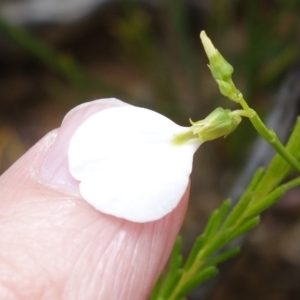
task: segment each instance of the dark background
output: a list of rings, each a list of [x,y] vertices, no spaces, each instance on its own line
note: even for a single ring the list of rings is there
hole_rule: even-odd
[[[62,3],[73,1],[38,0],[0,0],[0,167],[1,174],[24,152],[50,130],[60,126],[60,122],[67,111],[80,103],[105,97],[116,97],[139,106],[147,107],[162,113],[181,125],[189,126],[188,118],[199,121],[218,106],[234,109],[238,107],[220,95],[207,67],[207,61],[199,39],[199,32],[204,29],[214,42],[216,46],[235,68],[234,79],[251,106],[263,117],[269,114],[284,78],[298,64],[300,39],[300,1],[250,0],[192,0],[96,1],[76,9],[77,4],[67,6]],[[248,299],[267,300],[300,299],[300,195],[296,190],[291,192],[277,205],[263,216],[262,224],[248,236],[241,254],[226,265],[219,280],[209,294],[201,297],[201,291],[195,292],[189,299],[231,300]],[[245,119],[237,130],[229,137],[204,144],[195,156],[190,205],[182,231],[184,238],[183,253],[187,254],[196,236],[200,234],[210,214],[229,193],[248,159],[256,133]]]

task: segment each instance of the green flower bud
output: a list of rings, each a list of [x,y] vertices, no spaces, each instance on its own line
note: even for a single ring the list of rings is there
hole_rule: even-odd
[[[238,111],[233,111],[233,112],[228,109],[224,109],[220,107],[216,109],[203,120],[195,122],[190,121],[192,125],[192,133],[197,134],[202,141],[208,141],[213,140],[222,136],[226,137],[229,134],[235,130],[242,119]]]
[[[210,39],[209,39],[204,31],[200,32],[200,37],[206,53],[210,62],[209,67],[215,80],[218,80],[227,81],[230,79],[233,72],[233,67],[227,62],[216,48],[215,48]]]

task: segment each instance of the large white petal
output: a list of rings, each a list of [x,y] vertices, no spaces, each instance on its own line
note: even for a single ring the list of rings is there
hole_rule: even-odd
[[[146,222],[156,220],[167,214],[177,206],[187,186],[192,167],[193,152],[198,148],[199,144],[192,143],[179,146],[172,144],[171,139],[175,135],[188,129],[179,126],[167,118],[150,110],[134,107],[118,107],[104,110],[89,117],[77,130],[71,140],[68,153],[70,172],[80,182],[80,191],[84,199],[97,209],[102,212],[133,221],[138,222]]]

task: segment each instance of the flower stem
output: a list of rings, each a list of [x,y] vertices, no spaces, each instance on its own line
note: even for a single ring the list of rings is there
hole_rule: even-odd
[[[243,108],[243,109],[248,115],[249,119],[257,131],[275,150],[290,164],[300,173],[300,164],[287,150],[281,142],[274,131],[268,129],[259,117],[257,113],[252,109],[249,107],[247,103],[243,97],[239,97],[239,103]]]
[[[217,83],[219,87],[221,94],[233,101],[240,104],[245,112],[245,116],[249,117],[250,121],[258,132],[284,159],[300,173],[300,164],[288,151],[282,144],[273,130],[269,130],[264,124],[259,117],[255,111],[249,107],[242,94],[236,87],[232,80],[233,68],[224,58],[220,53],[214,46],[204,31],[201,31],[200,37],[209,60],[209,67],[213,76]]]

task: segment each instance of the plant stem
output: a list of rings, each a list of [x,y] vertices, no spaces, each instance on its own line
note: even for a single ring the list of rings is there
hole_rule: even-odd
[[[258,115],[254,110],[249,107],[247,103],[243,97],[242,96],[239,100],[240,105],[243,107],[244,111],[248,114],[249,118],[249,119],[257,131],[275,150],[291,165],[300,173],[300,164],[287,150],[278,138],[276,134],[273,130],[269,130],[261,120]]]

